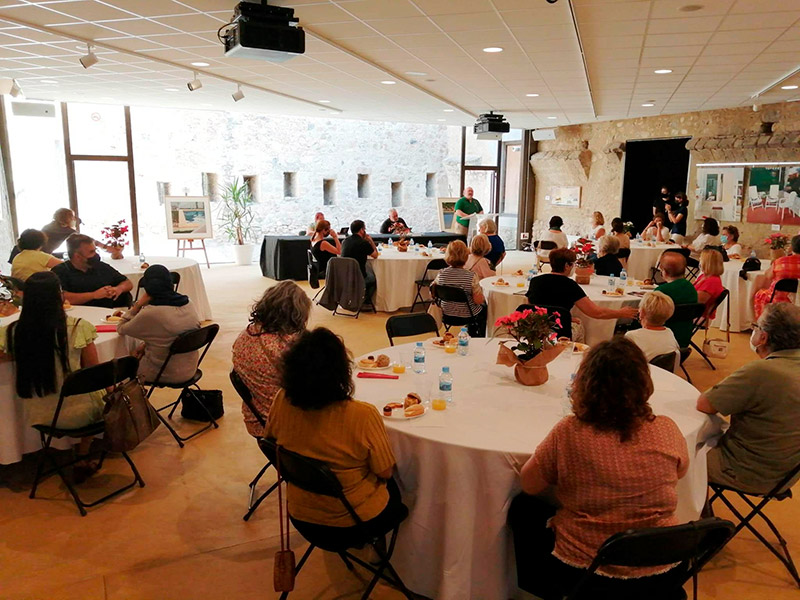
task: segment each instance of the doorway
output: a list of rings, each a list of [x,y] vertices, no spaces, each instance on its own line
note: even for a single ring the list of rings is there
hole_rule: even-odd
[[[685,146],[690,137],[664,139],[627,141],[623,182],[621,216],[624,221],[632,221],[640,233],[653,217],[652,210],[654,201],[659,198],[661,187],[666,186],[673,195],[678,192],[686,192],[690,155]]]

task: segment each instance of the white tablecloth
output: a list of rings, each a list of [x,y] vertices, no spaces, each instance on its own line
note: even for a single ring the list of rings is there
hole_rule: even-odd
[[[397,472],[404,502],[410,509],[410,517],[401,525],[397,548],[392,562],[411,590],[437,600],[476,598],[502,600],[518,595],[510,531],[505,524],[511,499],[520,492],[518,470],[562,416],[562,400],[568,377],[578,367],[579,359],[568,354],[549,364],[550,380],[540,387],[524,387],[515,382],[512,369],[495,364],[497,340],[472,339],[468,357],[446,354],[426,341],[426,374],[416,375],[410,369],[397,380],[356,379],[356,397],[380,408],[389,401],[401,400],[407,392],[415,391],[427,400],[442,365],[449,365],[454,378],[453,391],[455,404],[442,412],[430,411],[423,417],[405,422],[384,420],[397,461]],[[682,522],[697,518],[706,497],[706,466],[704,440],[718,431],[709,418],[694,409],[698,391],[685,381],[665,371],[651,367],[655,388],[651,403],[656,413],[671,416],[685,437],[691,459],[688,475],[678,482],[678,517]],[[393,358],[411,351],[411,344],[380,350]]]
[[[181,275],[178,291],[188,296],[194,305],[201,320],[212,320],[212,312],[199,265],[196,260],[180,257],[156,256],[146,256],[147,263],[151,265],[159,264],[165,266],[168,270],[177,272]],[[112,266],[132,281],[133,285],[132,295],[136,295],[136,287],[144,272],[140,267],[138,257],[128,257],[118,260],[112,260],[107,256],[103,256],[103,260]]]
[[[678,248],[676,244],[654,243],[656,246],[649,246],[644,243],[639,243],[632,240],[630,248],[631,254],[628,260],[627,271],[629,277],[639,280],[643,280],[651,277],[651,270],[657,263],[659,258],[663,251],[669,248]]]
[[[378,260],[370,260],[369,264],[375,274],[377,286],[375,297],[375,307],[377,311],[392,312],[405,307],[411,307],[416,294],[416,286],[415,281],[422,278],[429,260],[444,258],[444,254],[435,249],[430,250],[418,247],[416,251],[412,248],[407,252],[398,252],[394,247],[386,248],[381,245],[380,256]],[[430,299],[428,290],[423,290],[423,299]],[[422,256],[423,251],[431,256]]]
[[[0,464],[8,464],[20,461],[23,454],[39,450],[41,446],[38,432],[25,424],[23,406],[24,400],[17,397],[15,391],[15,379],[13,362],[2,362],[0,366]],[[115,357],[128,355],[125,338],[115,333],[100,333],[95,342],[100,362],[108,361]],[[106,308],[76,306],[68,312],[69,316],[84,318],[97,326],[101,321],[110,311]],[[53,447],[65,449],[69,447],[72,440],[54,440]],[[19,313],[0,319],[0,326],[5,326],[18,319]]]
[[[528,285],[524,277],[503,276],[503,279],[509,282],[509,286],[498,286],[492,285],[499,277],[485,278],[480,283],[488,303],[487,330],[490,335],[493,331],[496,319],[512,312],[521,304],[529,303],[524,294],[528,291]],[[596,304],[605,308],[618,309],[624,306],[638,306],[641,297],[627,294],[623,297],[609,297],[604,295],[603,290],[607,289],[608,277],[593,276],[590,284],[581,286],[591,300]],[[571,312],[573,316],[579,318],[583,325],[585,336],[585,343],[591,346],[613,338],[616,319],[594,319],[587,316],[575,306]],[[627,291],[642,291],[638,287],[628,286]],[[519,287],[520,282],[523,286]]]
[[[732,260],[724,264],[724,272],[721,277],[723,286],[730,291],[730,332],[738,332],[748,330],[754,320],[753,305],[753,297],[757,290],[765,286],[765,272],[769,268],[771,261],[766,259],[761,259],[762,270],[748,272],[746,281],[738,276],[744,261],[740,260]],[[724,330],[727,326],[728,316],[727,303],[722,303],[711,326]]]

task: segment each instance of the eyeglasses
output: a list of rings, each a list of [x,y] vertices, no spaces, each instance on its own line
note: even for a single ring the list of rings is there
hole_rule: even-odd
[[[752,323],[751,324],[751,329],[754,330],[759,330],[763,329],[759,326],[759,324],[754,322]]]

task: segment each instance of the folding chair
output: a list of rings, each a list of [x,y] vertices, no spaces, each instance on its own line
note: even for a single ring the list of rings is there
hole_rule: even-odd
[[[693,599],[697,598],[697,581],[698,573],[709,557],[718,551],[733,534],[735,526],[729,521],[714,517],[675,526],[629,530],[615,534],[608,538],[600,548],[590,566],[576,584],[567,598],[571,600],[615,597],[621,600],[634,598],[685,599],[686,594],[681,587],[690,577],[693,581]],[[599,567],[611,565],[634,567],[651,567],[673,564],[680,563],[687,568],[684,576],[676,577],[674,587],[665,588],[662,580],[656,588],[645,591],[636,579],[618,580],[593,576]],[[612,596],[606,595],[608,590],[596,589],[604,584],[614,586],[616,593]],[[628,586],[638,586],[632,595],[627,595],[624,590]]]
[[[795,293],[796,294],[798,290],[798,279],[790,279],[782,279],[776,282],[769,303],[772,303],[777,292]]]
[[[705,311],[700,318],[696,320],[694,328],[692,332],[692,338],[700,329],[707,331],[711,321],[710,316],[716,312],[723,302],[727,301],[727,327],[726,331],[729,343],[730,339],[730,297],[729,290],[724,289],[717,298],[712,308]],[[694,341],[690,341],[690,347],[697,351],[709,366],[714,370],[716,370],[715,366],[705,352]]]
[[[320,293],[325,289],[320,286],[319,279],[319,264],[311,249],[307,249],[307,278],[310,288],[318,290],[311,302],[315,302]]]
[[[537,240],[533,242],[534,253],[536,251],[537,264],[537,268],[540,272],[543,264],[549,264],[549,251],[547,257],[541,257],[538,252],[539,250],[550,251],[557,249],[558,246],[556,242],[543,240],[544,241]]]
[[[562,327],[553,329],[557,333],[558,337],[572,337],[571,318],[571,313],[566,308],[552,305],[534,304],[520,304],[515,310],[519,312],[529,309],[534,310],[538,307],[546,309],[549,315],[558,312]]]
[[[266,427],[267,422],[265,417],[258,411],[253,402],[251,392],[245,383],[236,371],[232,369],[229,376],[232,384],[243,402],[255,417],[257,421],[262,428]],[[256,487],[260,479],[272,464],[272,462],[268,460],[249,484],[249,489],[248,510],[242,519],[247,522],[252,515],[261,503],[270,493],[276,489],[279,484],[280,478],[260,496],[254,501]]]
[[[415,306],[418,301],[424,306],[431,303],[433,300],[425,300],[422,298],[421,291],[424,288],[429,288],[434,279],[428,277],[428,271],[438,271],[447,267],[447,262],[443,259],[433,259],[427,263],[423,276],[420,280],[416,280],[417,289],[415,298],[409,311],[409,313],[413,313]]]
[[[800,587],[800,577],[790,554],[787,543],[774,524],[762,511],[771,500],[782,501],[793,496],[789,485],[800,472],[800,464],[798,464],[771,490],[765,494],[757,494],[743,491],[729,486],[708,482],[713,494],[708,501],[709,507],[717,499],[721,500],[736,517],[739,521],[729,539],[731,539],[745,528],[749,529],[764,546],[777,557],[790,573],[796,584]],[[775,536],[780,546],[780,551],[773,546],[754,526],[751,522],[755,516],[761,517]],[[744,516],[723,493],[727,491],[735,493],[748,505],[750,511]],[[750,498],[761,498],[757,503]]]
[[[172,280],[173,286],[173,290],[177,293],[181,278],[180,272],[176,272],[170,271],[170,275]],[[141,277],[137,283],[137,287],[136,294],[134,298],[134,302],[138,300],[140,294],[141,288]]]
[[[662,256],[668,252],[673,252],[681,254],[686,258],[687,264],[687,274],[686,278],[691,280],[695,275],[696,277],[699,267],[699,261],[690,257],[691,252],[689,249],[679,248],[669,248],[663,251]],[[651,278],[656,285],[660,285],[666,282],[661,276],[660,269],[660,258],[656,265],[657,266],[651,268]],[[689,263],[690,259],[696,263],[696,267],[693,267],[694,271],[690,270]]]
[[[29,497],[34,499],[39,483],[45,478],[54,473],[58,474],[75,502],[82,517],[87,515],[86,509],[97,505],[132,488],[138,483],[141,488],[145,485],[134,463],[126,452],[121,453],[131,469],[135,480],[92,502],[83,502],[69,478],[65,476],[63,469],[74,465],[80,461],[99,454],[101,467],[108,451],[102,450],[75,455],[67,464],[59,464],[51,449],[52,440],[66,437],[73,438],[93,437],[104,433],[105,425],[103,420],[77,429],[59,428],[57,423],[64,404],[69,402],[70,396],[98,391],[137,377],[138,362],[136,358],[128,356],[69,373],[63,382],[51,425],[33,425],[40,435],[42,447],[32,488]],[[49,462],[52,468],[44,473],[44,461]]]
[[[431,290],[434,300],[442,309],[442,322],[447,333],[451,327],[456,326],[460,327],[465,326],[471,327],[477,330],[480,324],[476,318],[477,314],[473,310],[465,291],[458,287],[433,284]],[[469,312],[470,317],[465,317],[450,315],[446,314],[442,306],[443,302],[454,304],[464,304]]]
[[[181,402],[184,394],[193,394],[192,388],[202,391],[197,382],[202,378],[203,374],[199,367],[209,348],[219,330],[219,325],[213,324],[183,333],[176,338],[171,345],[167,356],[154,380],[145,382],[150,388],[147,393],[148,400],[156,388],[180,389],[181,393],[176,400],[156,409],[159,418],[182,448],[185,442],[212,427],[219,428],[218,424],[199,397],[197,402],[205,411],[210,420],[208,424],[188,436],[180,436],[167,420],[172,418],[173,413]],[[198,351],[203,349],[198,361],[196,371],[190,379],[177,383],[162,382],[161,377],[173,356]],[[169,408],[171,409],[166,419],[159,413]]]
[[[398,337],[404,337],[420,335],[429,332],[439,335],[438,327],[434,318],[430,315],[426,313],[411,313],[391,316],[387,319],[385,327],[390,342],[390,346],[394,346],[393,338]]]
[[[668,327],[676,323],[691,322],[693,325],[693,333],[695,332],[694,325],[705,313],[706,308],[704,303],[691,303],[687,304],[679,304],[675,306],[675,310],[672,317],[664,324]],[[690,355],[693,345],[696,349],[696,346],[690,342],[689,346],[680,348],[680,366],[689,383],[691,383],[691,379],[683,364]]]
[[[676,360],[678,360],[681,353],[677,351],[659,355],[650,360],[649,364],[660,368],[670,372],[674,372]]]
[[[329,528],[315,527],[312,532],[300,522],[290,517],[295,528],[309,542],[309,546],[295,567],[295,575],[299,573],[312,551],[317,547],[329,552],[334,552],[339,555],[349,570],[353,570],[353,561],[372,573],[373,577],[362,596],[362,600],[367,600],[380,578],[398,588],[410,600],[416,598],[406,587],[390,562],[393,553],[400,524],[409,514],[405,506],[393,526],[389,545],[386,547],[385,536],[388,532],[371,532],[349,502],[337,477],[324,462],[306,457],[288,450],[269,439],[259,438],[258,443],[265,455],[274,463],[279,466],[279,476],[289,484],[308,492],[335,498],[341,502],[354,521],[355,535],[340,535],[341,527],[330,528],[336,535],[320,535],[320,530]],[[349,550],[369,544],[379,557],[379,563],[375,566],[352,554]],[[279,597],[284,600],[288,597],[289,593],[285,592]]]

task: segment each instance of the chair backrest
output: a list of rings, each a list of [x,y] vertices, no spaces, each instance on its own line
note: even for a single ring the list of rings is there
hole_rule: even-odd
[[[629,248],[620,248],[617,253],[618,260],[619,259],[626,260],[630,257],[631,253],[631,249]]]
[[[249,389],[238,373],[233,369],[231,369],[229,377],[234,388],[241,398],[244,404],[245,404],[255,417],[257,421],[262,427],[266,426],[266,420],[254,405],[251,391]]]
[[[694,323],[703,317],[706,311],[706,305],[703,303],[690,303],[686,304],[679,304],[675,306],[675,310],[671,318],[666,323],[667,326],[677,323],[688,322]]]
[[[427,313],[422,312],[420,313],[415,313],[396,315],[389,317],[386,322],[386,331],[391,345],[393,346],[393,338],[398,337],[405,337],[418,335],[430,332],[435,333],[438,337],[439,331],[435,319]]]
[[[307,277],[309,285],[313,289],[319,289],[319,264],[315,257],[314,257],[312,249],[307,249]]]
[[[798,287],[798,279],[792,279],[787,278],[776,281],[774,290],[777,291],[791,293],[797,293]]]
[[[174,340],[170,346],[168,354],[161,367],[153,383],[158,383],[162,375],[173,356],[192,352],[203,349],[197,363],[198,368],[204,358],[211,344],[219,331],[219,324],[211,324],[204,327],[182,333]]]
[[[426,266],[425,273],[423,279],[427,278],[427,271],[438,271],[443,269],[448,266],[444,258],[439,258],[437,259],[433,259],[428,262]]]
[[[65,378],[61,390],[61,397],[87,393],[114,386],[119,383],[136,377],[138,369],[138,360],[130,355],[122,358],[116,359],[78,370],[68,374]]]
[[[558,313],[562,327],[553,329],[559,337],[565,336],[571,338],[572,334],[571,323],[571,314],[569,310],[563,307],[553,305],[533,304],[521,304],[515,309],[518,313],[528,309],[535,310],[537,307],[546,309],[549,315],[556,313]]]
[[[542,250],[552,250],[557,249],[558,245],[555,241],[545,240],[538,240],[533,243],[535,249]]]
[[[676,361],[676,355],[679,355],[679,352],[671,352],[669,353],[662,354],[655,357],[649,361],[651,365],[655,366],[670,372],[673,372],[675,367]]]
[[[441,301],[469,304],[467,295],[465,291],[459,287],[442,285],[435,285],[433,288],[433,294],[435,298]]]

